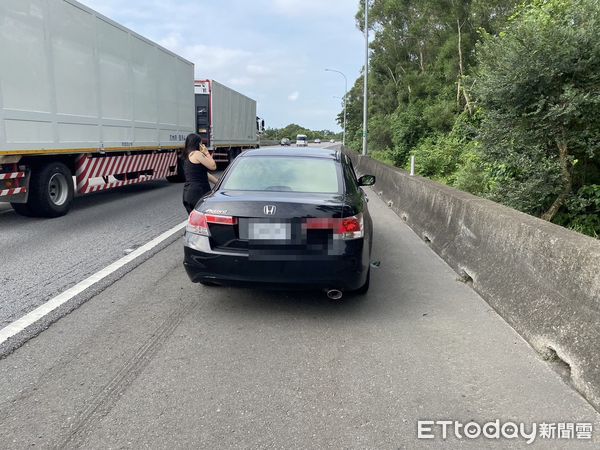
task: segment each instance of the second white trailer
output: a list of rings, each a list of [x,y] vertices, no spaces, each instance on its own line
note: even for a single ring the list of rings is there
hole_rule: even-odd
[[[196,80],[195,85],[196,123],[196,130],[213,153],[214,160],[221,163],[228,163],[244,149],[259,147],[259,138],[257,132],[256,101],[214,80]]]

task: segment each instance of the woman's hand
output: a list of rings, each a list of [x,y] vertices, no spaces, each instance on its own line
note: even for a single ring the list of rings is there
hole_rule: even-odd
[[[199,150],[191,153],[189,157],[190,161],[195,164],[201,164],[210,170],[214,170],[217,168],[216,163],[213,159],[207,148],[204,144],[200,144]]]
[[[218,183],[219,179],[217,177],[210,173],[208,173],[207,175],[210,183],[214,184]]]

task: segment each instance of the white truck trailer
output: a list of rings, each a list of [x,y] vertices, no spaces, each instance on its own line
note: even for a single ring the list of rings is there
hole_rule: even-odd
[[[182,148],[187,134],[194,132],[194,65],[188,61],[116,23],[74,0],[0,0],[0,201],[9,201],[17,212],[26,215],[53,217],[67,214],[75,192],[83,194],[165,177],[177,178],[177,150]]]
[[[223,163],[227,164],[244,149],[257,148],[259,144],[259,131],[262,125],[257,122],[256,109],[256,101],[224,85],[213,80],[195,80],[196,132],[201,136],[203,141],[213,153],[213,157],[217,163]]]

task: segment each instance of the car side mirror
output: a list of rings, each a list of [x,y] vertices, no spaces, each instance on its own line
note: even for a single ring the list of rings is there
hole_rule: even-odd
[[[373,175],[362,175],[358,180],[359,187],[360,186],[370,186],[374,185],[376,181],[376,177]]]

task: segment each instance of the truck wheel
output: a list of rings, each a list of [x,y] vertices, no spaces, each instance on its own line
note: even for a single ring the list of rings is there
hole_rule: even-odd
[[[17,214],[28,217],[32,217],[34,216],[33,212],[27,203],[11,203],[11,205],[13,209]]]
[[[181,183],[185,182],[185,177],[182,175],[177,174],[177,175],[166,176],[167,181],[171,183]]]
[[[50,162],[50,163],[32,168],[32,171],[29,188],[29,198],[26,205],[32,216],[47,217],[57,217],[65,215],[69,211],[74,195],[74,187],[72,179],[72,173],[66,165],[60,162]]]

